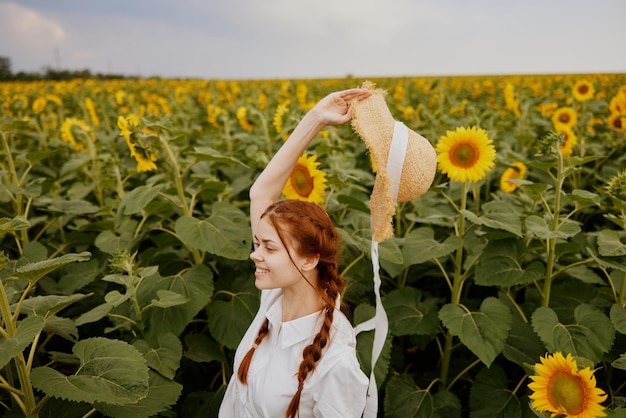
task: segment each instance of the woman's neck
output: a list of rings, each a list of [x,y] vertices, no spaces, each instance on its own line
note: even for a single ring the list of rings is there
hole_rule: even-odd
[[[319,311],[323,309],[324,304],[317,290],[313,288],[306,282],[306,288],[302,287],[298,289],[283,289],[282,312],[283,310],[282,321],[285,322],[297,319]]]

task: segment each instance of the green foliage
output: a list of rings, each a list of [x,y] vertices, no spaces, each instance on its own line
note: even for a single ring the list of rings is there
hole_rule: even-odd
[[[0,355],[0,415],[33,418],[216,416],[232,367],[234,351],[260,305],[249,256],[248,190],[254,179],[312,103],[329,92],[358,85],[361,81],[346,79],[309,81],[122,80],[110,81],[78,80],[54,83],[0,83]],[[372,79],[389,93],[386,98],[393,116],[435,143],[445,132],[461,125],[484,128],[497,149],[495,168],[476,184],[460,184],[439,174],[425,196],[396,205],[393,237],[379,245],[383,302],[389,321],[389,333],[374,372],[379,390],[381,417],[546,417],[530,408],[528,378],[542,355],[557,351],[573,354],[580,365],[594,369],[598,386],[608,394],[606,416],[623,417],[626,406],[626,206],[624,193],[626,157],[623,129],[609,124],[626,79],[620,74],[586,76],[596,87],[595,99],[579,103],[570,92],[574,81],[583,76],[428,78]],[[356,326],[375,315],[370,253],[371,237],[368,201],[375,177],[365,146],[348,124],[326,128],[309,147],[329,177],[325,208],[337,226],[341,242],[341,265],[348,284],[342,300]],[[572,155],[564,155],[558,145],[565,137],[555,132],[549,113],[566,105],[575,110],[579,121],[572,129],[578,140]],[[357,355],[365,374],[370,374],[374,333],[366,330],[357,336]],[[511,194],[500,189],[499,178],[517,160],[527,167],[526,177],[510,181],[518,186]],[[137,115],[139,121],[128,143],[118,126],[118,117]],[[141,171],[135,155],[149,158],[153,152],[155,170]],[[279,132],[274,124],[278,105],[290,101]],[[514,84],[518,108],[505,100],[505,84]],[[248,109],[246,122],[236,116],[240,106]],[[71,117],[86,123],[68,126]]]

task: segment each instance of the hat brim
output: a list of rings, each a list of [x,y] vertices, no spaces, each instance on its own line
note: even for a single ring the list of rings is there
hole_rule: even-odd
[[[411,129],[408,130],[408,142],[398,190],[398,194],[396,200],[391,194],[391,180],[387,171],[387,163],[394,131],[395,121],[385,101],[386,92],[381,89],[376,89],[373,83],[367,81],[361,86],[373,90],[373,94],[366,99],[350,103],[353,128],[364,141],[373,158],[377,173],[370,201],[371,224],[373,239],[379,243],[393,236],[393,226],[392,222],[395,211],[396,202],[410,201],[423,195],[430,188],[436,172],[436,152],[428,140]]]

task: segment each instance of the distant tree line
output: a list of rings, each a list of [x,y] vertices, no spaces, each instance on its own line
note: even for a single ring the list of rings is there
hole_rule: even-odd
[[[77,78],[90,79],[88,78],[107,79],[130,78],[127,76],[116,74],[109,74],[93,73],[88,69],[77,70],[57,69],[46,67],[40,72],[28,72],[20,71],[13,74],[11,67],[11,60],[7,57],[0,56],[0,81],[25,81],[48,80],[68,80]]]

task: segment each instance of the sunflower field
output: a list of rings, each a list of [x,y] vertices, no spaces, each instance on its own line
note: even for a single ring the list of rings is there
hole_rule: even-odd
[[[232,369],[233,353],[258,307],[259,291],[254,287],[248,193],[251,184],[302,117],[320,99],[332,91],[359,86],[364,80],[350,78],[313,80],[193,80],[144,79],[0,82],[0,417],[215,417]],[[393,237],[379,244],[382,302],[389,320],[389,334],[375,368],[381,417],[497,418],[626,416],[626,74],[371,78],[387,94],[386,101],[395,118],[428,139],[438,153],[438,171],[431,189],[420,198],[396,206]],[[285,197],[319,201],[333,218],[342,239],[341,272],[348,282],[342,301],[355,325],[374,317],[369,199],[376,173],[362,139],[347,124],[323,129],[304,154],[284,190]],[[356,347],[363,370],[370,375],[373,331],[359,333]]]

